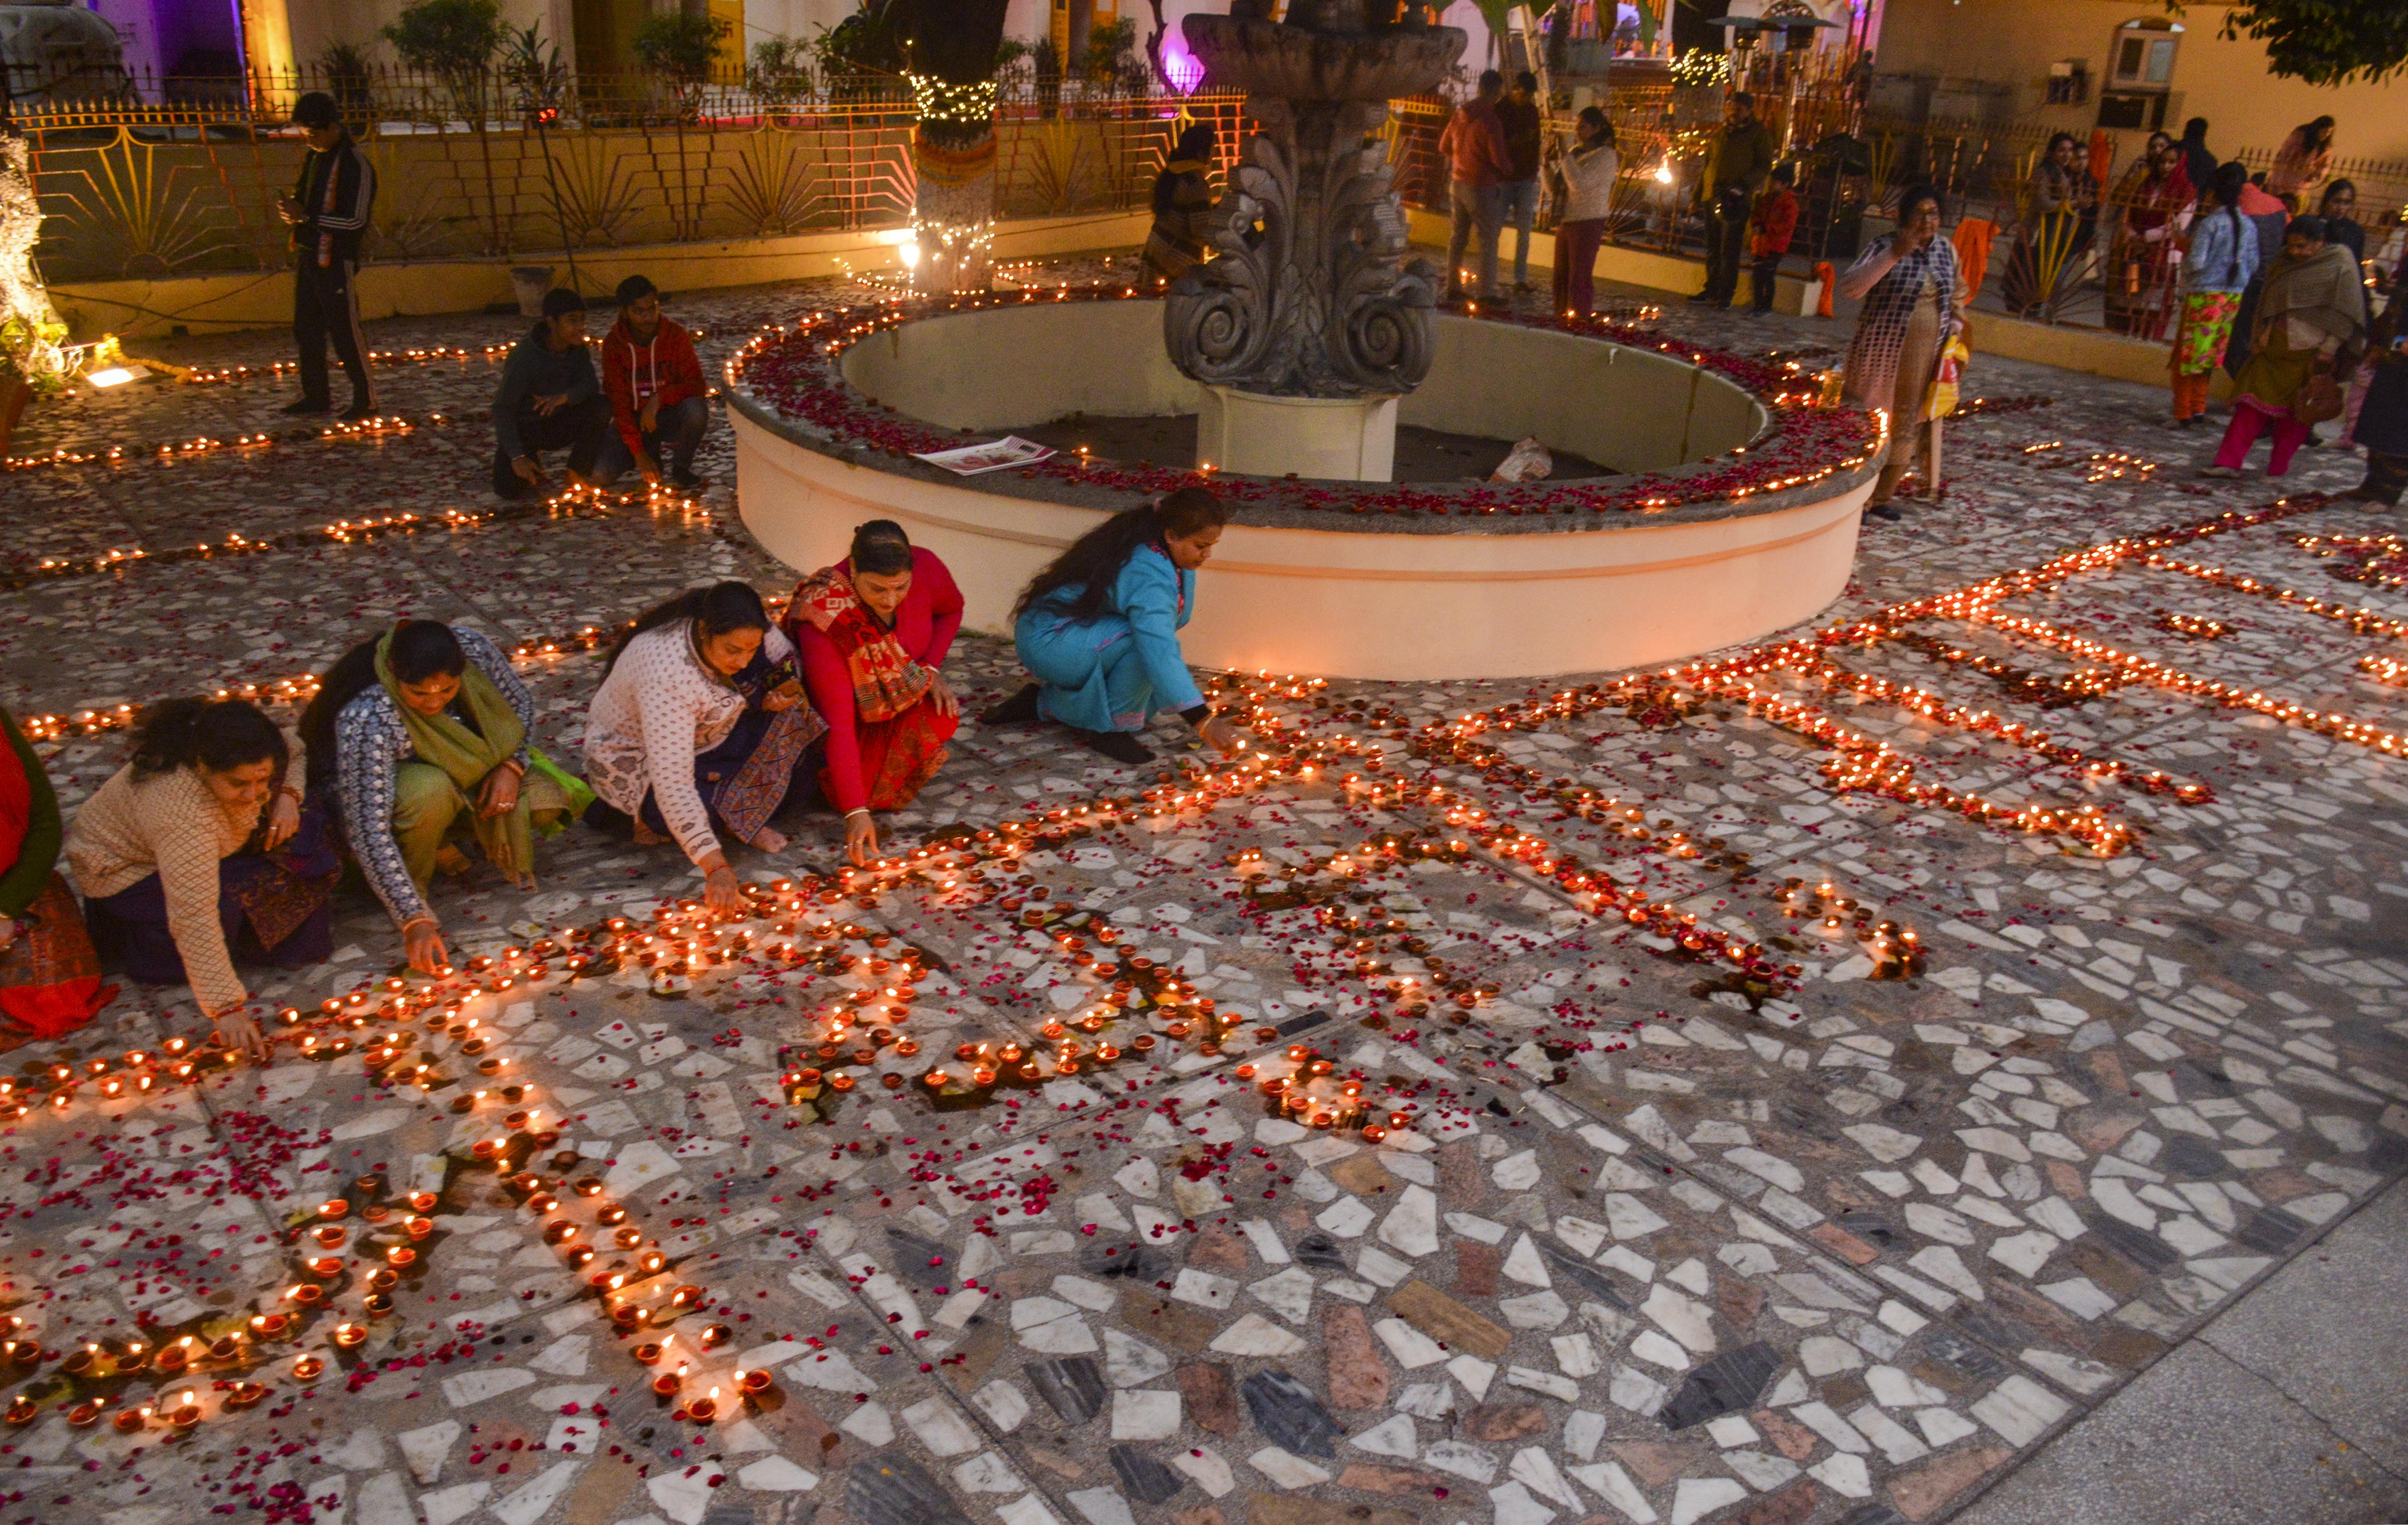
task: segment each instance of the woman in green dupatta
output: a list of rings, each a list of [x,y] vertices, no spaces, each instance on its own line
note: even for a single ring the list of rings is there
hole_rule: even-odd
[[[427,895],[436,870],[463,874],[469,865],[450,839],[465,823],[489,861],[515,885],[532,886],[535,835],[559,830],[593,799],[590,791],[528,745],[535,702],[497,645],[475,631],[429,621],[402,621],[380,637],[351,649],[326,676],[301,723],[314,785],[328,784],[347,840],[365,875],[402,932],[411,968],[432,973],[450,957]]]

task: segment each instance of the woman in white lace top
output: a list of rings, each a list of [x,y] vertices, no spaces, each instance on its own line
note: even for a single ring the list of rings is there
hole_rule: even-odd
[[[787,840],[768,825],[797,781],[811,775],[797,766],[826,726],[810,708],[794,669],[792,644],[771,624],[758,594],[745,583],[730,582],[691,590],[645,613],[617,647],[589,712],[583,753],[589,783],[605,805],[631,819],[638,843],[673,840],[706,874],[705,899],[714,910],[734,911],[742,905],[738,885],[719,841],[721,831],[765,851],[780,851]]]

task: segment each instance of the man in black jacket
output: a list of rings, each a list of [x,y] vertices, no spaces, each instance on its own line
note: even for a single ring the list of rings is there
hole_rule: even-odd
[[[571,485],[598,485],[607,479],[597,470],[597,458],[613,435],[613,409],[598,381],[586,341],[586,307],[580,295],[571,289],[553,289],[542,300],[542,317],[514,347],[504,364],[493,408],[496,446],[492,466],[492,487],[496,496],[514,501],[540,492],[548,483],[539,460],[542,451],[566,449],[566,475]]]
[[[377,187],[374,169],[342,124],[337,102],[327,94],[313,92],[301,96],[293,112],[308,145],[294,195],[279,198],[278,212],[293,227],[295,270],[294,331],[298,348],[304,396],[283,410],[296,415],[332,411],[325,351],[330,340],[351,383],[352,402],[340,417],[356,421],[375,413],[375,398],[359,323],[353,280]]]

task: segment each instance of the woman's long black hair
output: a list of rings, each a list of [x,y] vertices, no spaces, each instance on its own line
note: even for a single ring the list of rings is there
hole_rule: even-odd
[[[2235,245],[2228,259],[2227,268],[2221,279],[2229,281],[2238,274],[2238,252],[2243,237],[2252,237],[2236,207],[2242,191],[2249,183],[2247,167],[2238,161],[2229,161],[2219,165],[2206,188],[2207,198],[2229,219]]]
[[[2300,136],[2304,146],[2311,151],[2330,147],[2336,120],[2329,115],[2321,115],[2299,125],[2295,130]]]
[[[1096,619],[1109,609],[1113,583],[1130,557],[1140,546],[1171,537],[1187,538],[1206,527],[1226,525],[1228,511],[1220,497],[1205,489],[1192,486],[1174,492],[1157,503],[1117,514],[1082,536],[1025,586],[1012,609],[1015,619],[1042,598],[1062,589],[1076,587],[1081,590],[1067,611],[1071,618],[1082,620]]]
[[[739,629],[768,630],[770,622],[760,596],[748,583],[731,581],[687,590],[646,611],[621,636],[609,654],[605,669],[606,677],[636,637],[676,621],[695,621],[701,640],[713,639]]]
[[[148,709],[134,741],[132,765],[136,779],[152,777],[180,767],[197,764],[220,773],[264,760],[273,761],[275,777],[281,778],[290,758],[284,735],[265,714],[246,700],[168,699]]]
[[[381,633],[351,647],[321,679],[319,689],[300,718],[299,730],[312,781],[333,777],[337,756],[336,727],[340,712],[361,694],[379,684],[375,665],[377,649],[383,639]],[[394,629],[390,662],[397,683],[410,685],[438,675],[457,676],[464,672],[468,658],[450,626],[436,620],[407,620]]]

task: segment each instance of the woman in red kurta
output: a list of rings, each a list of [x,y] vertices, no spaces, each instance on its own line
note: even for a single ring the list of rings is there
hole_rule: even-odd
[[[811,703],[828,724],[820,784],[824,797],[845,818],[848,856],[864,865],[880,853],[872,813],[908,804],[943,763],[959,718],[959,703],[939,669],[963,620],[964,599],[946,567],[933,553],[911,547],[899,525],[874,520],[856,527],[847,560],[807,577],[795,590],[782,624],[795,645]]]

